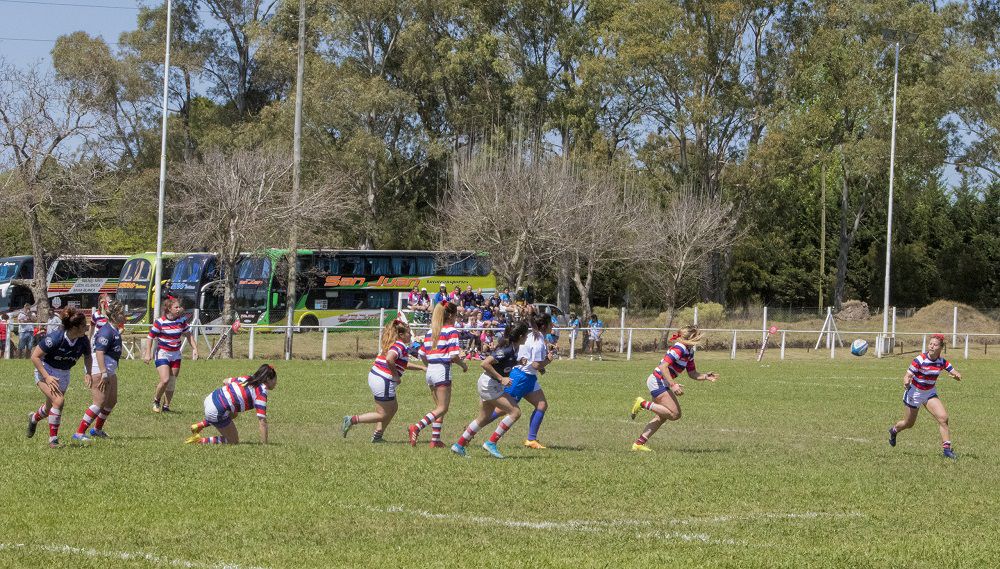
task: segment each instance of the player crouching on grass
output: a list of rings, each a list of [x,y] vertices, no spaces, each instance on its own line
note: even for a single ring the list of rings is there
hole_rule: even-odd
[[[70,370],[82,356],[85,362],[84,382],[89,386],[91,382],[90,371],[93,365],[89,340],[87,336],[87,319],[85,315],[71,307],[65,310],[61,317],[62,329],[49,334],[32,350],[31,360],[35,367],[35,384],[45,396],[46,402],[35,412],[28,415],[27,438],[34,437],[38,421],[47,417],[49,428],[49,447],[59,448],[58,432],[61,421],[61,412],[65,401],[64,396],[70,382]]]
[[[207,396],[204,401],[205,419],[191,426],[192,434],[185,442],[189,444],[238,444],[239,435],[233,419],[238,413],[254,409],[258,419],[262,444],[268,444],[268,426],[266,412],[268,393],[275,388],[277,381],[277,373],[271,365],[265,363],[252,376],[241,376],[224,380],[224,385]],[[201,437],[199,432],[209,425],[214,426],[222,436]]]
[[[903,382],[904,388],[903,402],[906,408],[904,418],[889,429],[889,445],[895,447],[898,432],[910,428],[914,425],[920,406],[924,406],[938,422],[944,458],[957,459],[952,449],[947,411],[939,398],[936,389],[936,382],[942,370],[946,372],[957,381],[961,381],[961,374],[955,370],[949,361],[940,356],[945,343],[943,334],[933,334],[928,342],[927,351],[913,359],[904,376]]]
[[[680,329],[677,334],[671,337],[671,341],[676,341],[667,352],[660,363],[646,381],[652,400],[648,401],[640,397],[636,398],[631,410],[631,416],[633,420],[642,408],[651,411],[658,415],[646,425],[642,433],[632,446],[633,451],[651,452],[646,443],[665,421],[675,421],[681,418],[681,410],[677,397],[683,395],[683,386],[675,381],[681,371],[686,371],[689,377],[696,380],[714,382],[720,377],[716,372],[698,373],[695,366],[693,348],[703,339],[703,333],[693,325]]]
[[[412,338],[411,329],[405,321],[397,319],[385,328],[381,341],[381,350],[368,374],[368,383],[374,397],[376,410],[365,414],[344,416],[341,434],[345,437],[352,426],[361,423],[376,423],[376,428],[372,436],[371,443],[383,443],[383,432],[398,410],[396,395],[397,387],[405,370],[412,368],[427,371],[423,365],[409,362],[408,345]]]
[[[85,412],[77,431],[72,437],[74,441],[89,442],[90,438],[86,436],[87,429],[94,425],[90,432],[91,437],[105,438],[109,436],[102,430],[106,420],[117,404],[117,389],[118,385],[117,370],[122,352],[122,343],[120,331],[126,320],[126,312],[123,304],[118,301],[113,301],[108,304],[104,311],[105,323],[99,327],[92,340],[94,352],[91,381],[87,385],[92,391],[92,404]]]

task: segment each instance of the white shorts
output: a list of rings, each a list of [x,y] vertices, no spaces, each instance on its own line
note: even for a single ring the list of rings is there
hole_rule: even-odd
[[[484,401],[488,401],[500,398],[504,394],[504,389],[501,383],[486,373],[480,375],[477,384],[477,391],[480,397]]]
[[[669,386],[668,382],[659,380],[654,374],[650,374],[647,379],[647,387],[652,398],[655,398],[669,390]]]
[[[426,381],[429,386],[433,387],[441,385],[451,385],[451,376],[450,372],[451,366],[450,364],[434,364],[432,363],[427,365],[426,377]]]
[[[928,390],[921,390],[911,385],[904,393],[903,400],[904,405],[916,409],[925,404],[931,399],[938,397],[936,390],[936,387]]]
[[[70,370],[64,370],[53,368],[46,363],[42,362],[43,367],[47,374],[57,379],[59,383],[59,388],[62,393],[66,393],[68,389],[70,381]],[[36,385],[44,380],[36,369],[34,373],[34,381]]]
[[[368,384],[376,401],[392,401],[396,399],[396,394],[397,382],[384,378],[370,372],[368,376]]]
[[[205,420],[215,427],[224,427],[232,422],[232,417],[229,411],[218,407],[213,399],[213,394],[209,394],[204,401],[204,406]]]
[[[105,355],[104,358],[105,365],[108,375],[116,375],[117,369],[119,365],[119,361],[116,360],[109,356]],[[95,355],[93,358],[93,363],[91,371],[92,375],[99,375],[101,372]]]

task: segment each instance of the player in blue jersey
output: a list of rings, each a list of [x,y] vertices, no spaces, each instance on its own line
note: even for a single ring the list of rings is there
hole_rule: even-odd
[[[121,330],[126,320],[126,313],[124,305],[116,300],[105,305],[102,316],[106,321],[99,327],[92,340],[94,353],[91,380],[89,385],[92,395],[92,403],[85,412],[76,432],[72,437],[74,441],[88,442],[87,428],[91,437],[105,438],[109,436],[102,430],[106,420],[117,404],[117,391],[118,383],[117,370],[122,352]]]
[[[58,432],[61,421],[61,413],[65,401],[64,396],[70,384],[70,370],[82,356],[86,363],[84,381],[89,386],[91,382],[90,370],[92,366],[91,345],[87,337],[87,316],[70,306],[60,315],[62,329],[47,336],[32,350],[31,360],[35,367],[35,383],[46,399],[44,404],[36,411],[29,414],[27,432],[29,438],[34,436],[38,422],[43,418],[47,418],[49,426],[49,446],[53,448],[59,447]]]
[[[483,446],[490,454],[497,458],[503,458],[497,449],[496,444],[500,439],[520,417],[521,413],[516,400],[504,391],[504,387],[511,385],[510,373],[518,364],[518,352],[520,347],[528,337],[529,329],[526,323],[522,322],[507,329],[498,346],[481,364],[483,371],[476,387],[481,400],[481,406],[477,418],[470,423],[457,442],[450,449],[460,456],[466,456],[466,447],[481,427],[492,422],[495,409],[501,411],[505,416],[489,439]]]

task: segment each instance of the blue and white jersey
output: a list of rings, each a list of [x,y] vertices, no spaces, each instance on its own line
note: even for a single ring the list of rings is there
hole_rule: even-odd
[[[95,335],[93,340],[94,346],[93,345],[94,352],[103,351],[106,356],[112,358],[115,362],[119,361],[122,353],[122,342],[120,332],[113,326],[106,325],[101,327]]]
[[[70,370],[80,358],[91,351],[91,345],[89,339],[85,336],[78,338],[74,341],[70,341],[66,336],[64,331],[60,330],[45,337],[38,345],[44,354],[43,362],[54,369],[65,370]]]

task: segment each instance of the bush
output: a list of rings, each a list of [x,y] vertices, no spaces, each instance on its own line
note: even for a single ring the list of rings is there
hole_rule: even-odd
[[[697,303],[698,311],[698,324],[702,328],[715,326],[723,322],[725,317],[724,312],[724,308],[721,304],[715,303]],[[688,307],[676,312],[674,320],[674,326],[679,327],[694,324],[694,307]],[[664,321],[666,314],[662,313],[660,317],[661,321]]]

